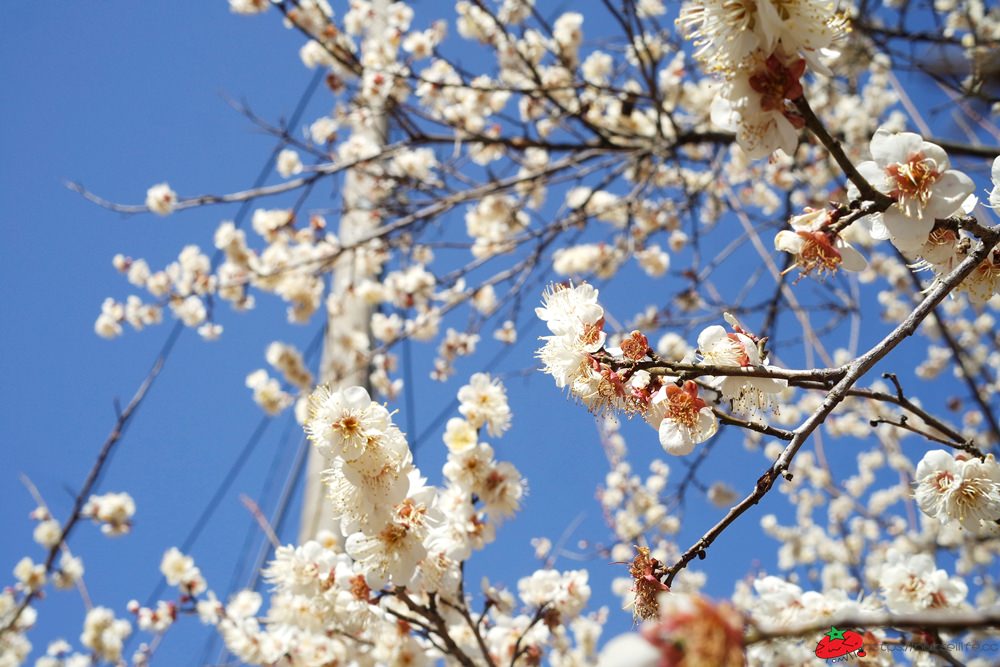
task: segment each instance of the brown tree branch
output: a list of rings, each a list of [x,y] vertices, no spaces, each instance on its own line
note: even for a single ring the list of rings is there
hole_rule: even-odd
[[[787,475],[791,462],[801,447],[824,420],[847,396],[854,383],[867,373],[875,364],[886,356],[903,340],[914,333],[919,325],[948,294],[985,259],[1000,239],[1000,227],[987,228],[978,247],[972,252],[950,273],[938,282],[911,314],[880,342],[852,362],[844,375],[830,391],[819,407],[794,431],[794,436],[773,464],[758,480],[753,491],[735,506],[680,557],[678,561],[667,570],[663,582],[669,586],[678,572],[687,566],[695,558],[705,558],[707,549],[721,533],[765,496],[779,477]]]

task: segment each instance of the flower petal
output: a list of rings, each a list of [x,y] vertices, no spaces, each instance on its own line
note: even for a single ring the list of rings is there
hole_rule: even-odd
[[[889,232],[892,243],[899,249],[905,252],[917,252],[926,241],[934,224],[934,218],[925,215],[922,219],[909,218],[893,206],[883,213],[883,222]]]
[[[704,350],[711,347],[715,342],[727,336],[725,328],[719,325],[711,325],[703,330],[699,335],[697,340],[699,349]]]
[[[942,174],[939,179],[935,182],[931,191],[931,196],[924,210],[924,215],[933,218],[944,218],[953,214],[959,209],[966,197],[976,189],[972,180],[965,174],[956,170],[949,170]]]
[[[838,239],[836,247],[841,256],[841,268],[848,271],[858,272],[863,270],[867,267],[867,262],[863,256],[852,246]]]
[[[873,161],[867,161],[859,164],[857,168],[862,177],[877,190],[881,192],[890,192],[891,188],[887,181],[885,170]],[[860,194],[856,186],[852,183],[849,183],[849,196],[856,199]]]
[[[898,133],[892,133],[882,127],[875,132],[870,144],[870,150],[873,158],[878,165],[882,167],[897,163],[906,162],[909,156],[920,151],[924,142],[920,135],[906,132]]]
[[[660,424],[658,431],[660,444],[667,453],[677,456],[681,456],[689,454],[693,451],[695,444],[694,440],[690,436],[687,429],[683,428],[673,420],[669,419],[663,419]]]
[[[796,255],[800,253],[804,244],[803,240],[797,233],[786,230],[782,230],[777,233],[774,240],[774,245],[776,250],[790,253]]]

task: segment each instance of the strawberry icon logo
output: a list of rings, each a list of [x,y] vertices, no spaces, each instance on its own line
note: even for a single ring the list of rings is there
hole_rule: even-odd
[[[815,655],[822,659],[828,659],[840,657],[856,651],[859,657],[865,656],[866,652],[862,649],[863,639],[859,633],[851,630],[842,631],[832,626],[818,643],[815,650]]]

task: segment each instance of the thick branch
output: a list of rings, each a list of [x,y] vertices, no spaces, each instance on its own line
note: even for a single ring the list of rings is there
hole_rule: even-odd
[[[984,231],[979,247],[968,256],[949,274],[935,285],[914,311],[887,336],[870,350],[850,364],[845,375],[830,391],[818,409],[811,414],[794,432],[794,436],[774,463],[758,480],[753,491],[729,511],[725,517],[715,525],[684,553],[676,563],[668,569],[664,582],[669,586],[678,572],[696,557],[705,558],[706,550],[723,531],[765,496],[779,476],[785,476],[794,457],[802,446],[825,419],[847,396],[853,385],[877,363],[891,352],[903,340],[914,333],[919,325],[948,294],[985,259],[1000,239],[1000,228],[989,228]]]

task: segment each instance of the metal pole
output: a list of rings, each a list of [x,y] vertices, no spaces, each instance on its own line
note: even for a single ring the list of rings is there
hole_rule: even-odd
[[[369,366],[366,358],[360,360],[355,346],[346,344],[349,337],[360,330],[368,334],[372,308],[354,293],[352,287],[365,278],[372,278],[349,256],[344,256],[335,268],[329,305],[327,330],[324,341],[320,370],[320,382],[329,384],[333,387],[358,385],[369,388]],[[339,224],[338,237],[344,246],[368,235],[378,224],[379,216],[373,214],[380,204],[369,197],[373,190],[371,179],[362,166],[346,172],[342,195],[344,211]],[[331,505],[326,498],[326,490],[322,482],[322,472],[329,467],[328,461],[315,449],[311,447],[306,475],[306,485],[300,522],[299,543],[315,537],[320,530],[330,530],[339,535],[339,530],[330,514]],[[363,123],[351,128],[352,133],[361,134],[381,148],[387,142],[388,122],[383,108],[371,108],[371,123]],[[372,4],[374,14],[369,35],[380,36],[383,32],[390,0],[375,0]],[[374,47],[366,39],[361,50]]]

